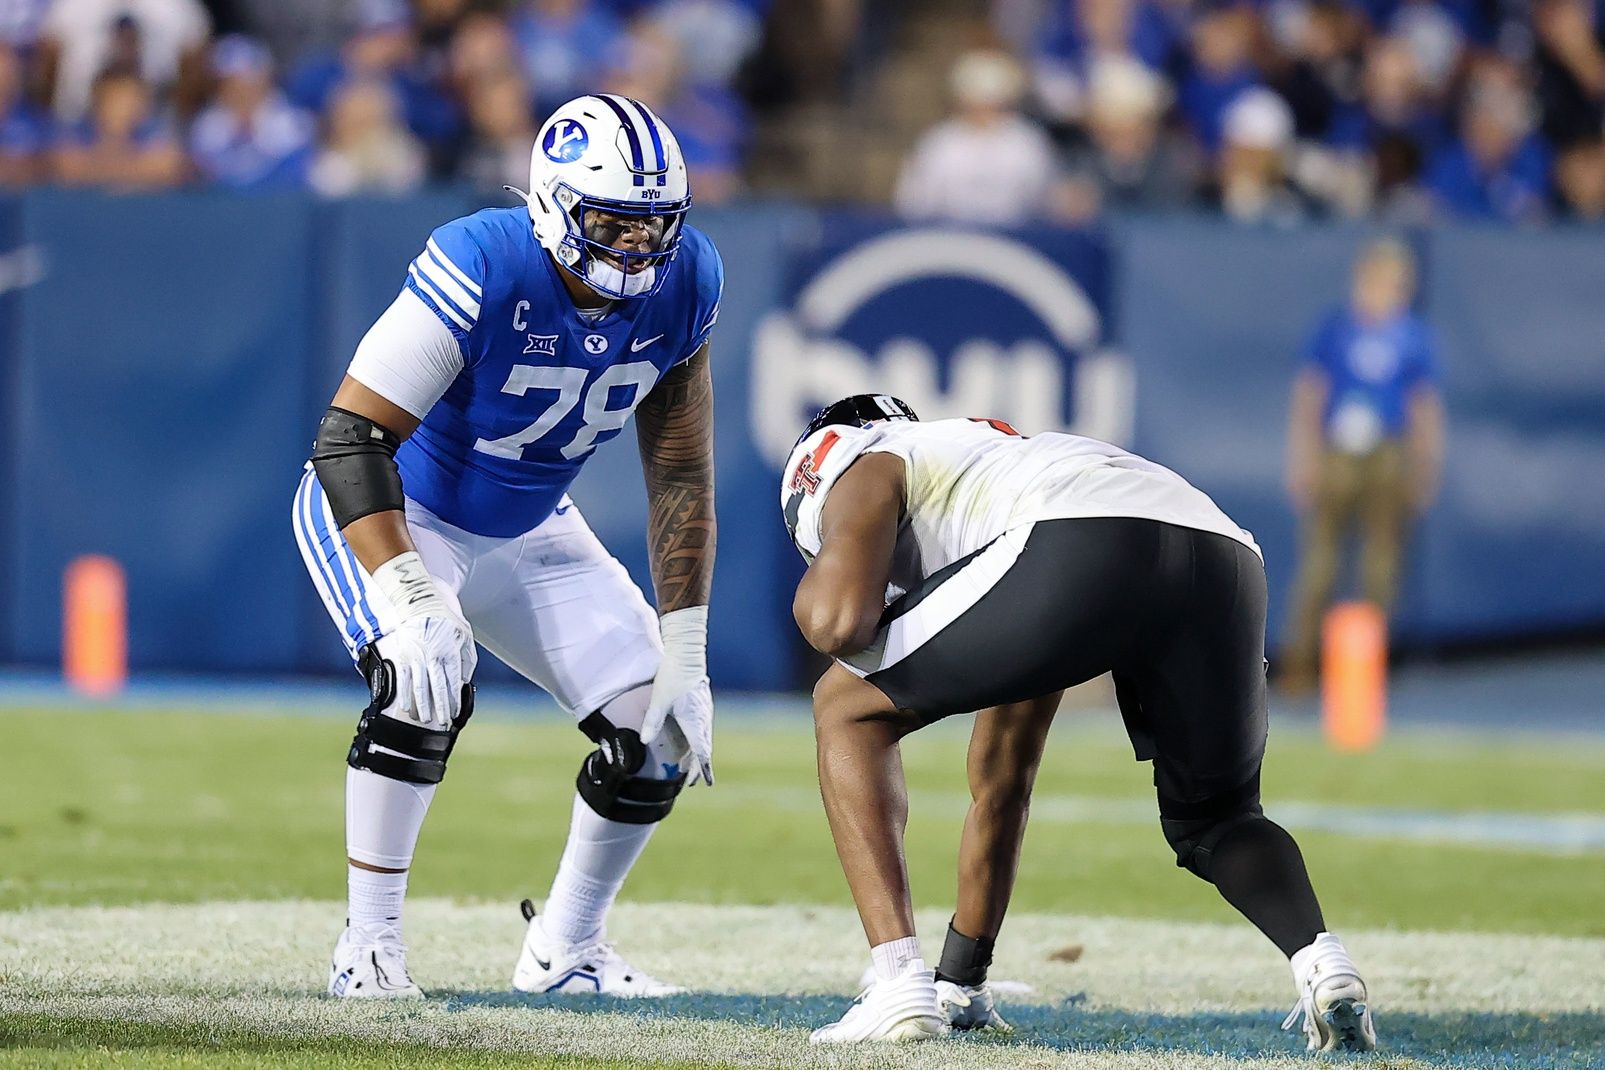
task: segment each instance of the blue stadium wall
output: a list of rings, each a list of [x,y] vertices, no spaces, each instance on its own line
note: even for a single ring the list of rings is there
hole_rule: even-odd
[[[128,569],[132,665],[138,671],[277,674],[339,670],[345,656],[305,577],[290,535],[289,505],[316,421],[363,329],[393,296],[409,260],[433,225],[477,206],[460,195],[337,203],[222,195],[134,198],[42,192],[0,202],[0,402],[7,417],[0,457],[0,664],[47,667],[59,661],[61,572],[80,553],[110,553]],[[1280,490],[1288,388],[1300,346],[1318,315],[1345,294],[1349,262],[1368,231],[1337,228],[1286,234],[1188,220],[1123,222],[1098,232],[1006,235],[934,228],[900,229],[877,217],[770,204],[696,211],[694,219],[724,251],[728,283],[715,345],[720,543],[711,652],[713,676],[725,688],[796,687],[807,663],[789,622],[790,590],[801,569],[778,520],[778,462],[814,405],[871,386],[902,394],[928,415],[994,415],[1029,431],[1068,428],[1125,443],[1191,477],[1262,541],[1273,585],[1273,643],[1294,565],[1295,527]],[[1414,236],[1425,266],[1421,306],[1442,335],[1451,441],[1443,498],[1418,530],[1398,625],[1401,637],[1423,644],[1511,638],[1605,626],[1605,242],[1597,233],[1446,228]],[[640,470],[628,434],[593,457],[573,494],[604,541],[646,583]]]

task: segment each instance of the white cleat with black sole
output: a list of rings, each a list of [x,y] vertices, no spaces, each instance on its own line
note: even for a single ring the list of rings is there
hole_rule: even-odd
[[[348,926],[337,942],[331,962],[328,990],[330,996],[345,999],[421,1000],[425,995],[409,976],[405,959],[406,949],[397,930],[389,925]]]
[[[1352,960],[1337,937],[1329,933],[1321,933],[1312,944],[1294,955],[1292,965],[1300,998],[1281,1026],[1286,1031],[1301,1025],[1308,1050],[1324,1052],[1341,1051],[1369,1052],[1376,1049],[1377,1038],[1366,986]]]
[[[936,985],[938,1004],[952,1029],[956,1031],[984,1031],[1002,1034],[1013,1033],[1013,1028],[997,1011],[993,993],[986,983],[976,986],[960,985],[950,981],[938,979]]]
[[[817,1044],[916,1041],[939,1038],[949,1033],[949,1023],[938,1002],[934,973],[917,960],[908,965],[900,975],[889,980],[876,981],[865,988],[840,1020],[816,1030],[810,1035],[810,1043]]]
[[[611,943],[603,941],[585,945],[568,945],[550,939],[544,931],[531,901],[526,899],[521,904],[521,911],[528,925],[513,978],[513,989],[527,993],[598,994],[626,998],[653,998],[685,994],[687,989],[659,980],[632,966],[619,955]]]

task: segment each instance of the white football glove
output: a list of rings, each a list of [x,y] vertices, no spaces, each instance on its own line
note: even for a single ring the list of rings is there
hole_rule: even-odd
[[[679,734],[694,763],[687,782],[693,784],[700,778],[712,786],[713,705],[706,665],[707,606],[698,606],[667,613],[659,620],[663,644],[663,657],[654,680],[648,706],[640,732],[643,742],[650,743],[667,728]]]
[[[415,551],[393,557],[372,574],[401,620],[377,641],[378,653],[394,667],[395,700],[381,712],[398,719],[409,720],[436,731],[448,730],[461,711],[463,689],[477,668],[477,652],[469,625],[442,597]]]

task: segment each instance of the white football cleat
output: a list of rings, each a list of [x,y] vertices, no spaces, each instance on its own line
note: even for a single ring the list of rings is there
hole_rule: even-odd
[[[1329,933],[1321,933],[1314,942],[1294,955],[1293,966],[1295,981],[1300,991],[1299,1000],[1282,1024],[1284,1030],[1293,1029],[1301,1021],[1308,1051],[1373,1051],[1378,1044],[1366,986],[1352,960],[1337,937]]]
[[[330,965],[329,996],[346,999],[376,999],[421,1000],[425,995],[409,976],[405,960],[406,949],[396,928],[386,925],[346,927],[337,942]]]
[[[865,988],[840,1020],[816,1030],[809,1036],[812,1044],[853,1043],[867,1041],[914,1041],[932,1039],[945,1035],[949,1030],[948,1020],[938,1004],[934,971],[924,968],[923,961],[915,960],[898,976],[886,981],[877,981]]]
[[[938,1004],[952,1029],[959,1031],[990,1031],[1000,1033],[1013,1033],[1013,1028],[997,1011],[992,991],[986,983],[976,986],[960,985],[950,981],[938,979],[936,983]]]
[[[600,994],[626,998],[652,998],[683,994],[689,990],[657,979],[632,966],[619,955],[611,943],[602,942],[586,945],[567,945],[550,939],[544,931],[530,900],[524,900],[520,907],[528,924],[512,983],[515,990],[528,993]]]

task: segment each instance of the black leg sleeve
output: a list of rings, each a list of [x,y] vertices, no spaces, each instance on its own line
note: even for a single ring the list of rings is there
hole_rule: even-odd
[[[1235,825],[1214,845],[1211,854],[1209,877],[1224,898],[1289,956],[1311,943],[1326,926],[1298,845],[1286,830],[1263,816]]]

